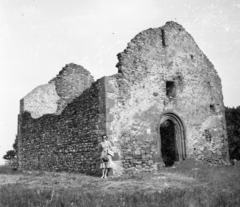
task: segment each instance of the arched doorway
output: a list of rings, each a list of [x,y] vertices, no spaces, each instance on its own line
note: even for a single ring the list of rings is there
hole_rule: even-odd
[[[163,114],[160,121],[159,132],[159,137],[160,137],[158,146],[159,150],[159,153],[162,159],[166,166],[171,166],[177,161],[181,161],[186,159],[186,147],[185,132],[185,128],[182,121],[181,120],[176,114],[172,113],[167,113]]]

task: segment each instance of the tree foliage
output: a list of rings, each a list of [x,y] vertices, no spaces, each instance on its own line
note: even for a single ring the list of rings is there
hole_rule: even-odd
[[[3,159],[10,160],[14,160],[12,159],[16,158],[17,154],[17,150],[18,142],[17,144],[17,139],[16,137],[14,144],[11,146],[13,146],[13,150],[8,150],[6,153],[3,157]]]
[[[229,154],[231,159],[233,159],[240,160],[240,106],[239,106],[235,108],[226,107],[226,119],[227,129],[229,148]]]
[[[16,157],[16,153],[15,150],[8,150],[4,156],[2,157],[7,160],[11,160],[15,158]]]

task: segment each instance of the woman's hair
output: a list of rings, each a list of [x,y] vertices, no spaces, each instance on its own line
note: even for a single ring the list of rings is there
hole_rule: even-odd
[[[105,136],[107,140],[108,138],[106,134],[105,134],[103,135],[102,136],[102,140]]]

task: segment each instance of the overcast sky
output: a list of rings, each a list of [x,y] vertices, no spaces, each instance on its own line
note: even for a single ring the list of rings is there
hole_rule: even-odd
[[[58,74],[65,65],[72,62],[80,65],[89,70],[96,79],[116,73],[117,54],[125,49],[128,43],[135,35],[143,30],[162,26],[168,21],[175,21],[182,25],[193,37],[200,48],[207,56],[214,65],[222,80],[224,100],[225,105],[231,107],[240,105],[240,15],[240,0],[0,0],[0,65],[1,69],[0,82],[0,111],[0,164],[5,163],[2,158],[6,151],[11,149],[17,132],[17,116],[19,112],[19,100],[36,87],[46,83]]]

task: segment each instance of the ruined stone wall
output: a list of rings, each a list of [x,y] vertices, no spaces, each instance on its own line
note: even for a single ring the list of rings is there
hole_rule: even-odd
[[[90,72],[85,69],[81,66],[77,65],[73,63],[70,63],[63,68],[56,77],[49,82],[49,84],[55,83],[54,84],[56,88],[56,91],[60,99],[58,102],[58,108],[57,113],[60,114],[67,104],[72,102],[72,100],[79,96],[85,89],[89,88],[94,81],[93,77],[90,73]]]
[[[114,174],[120,174],[135,171],[154,171],[162,164],[160,126],[163,120],[167,119],[169,114],[173,114],[181,123],[186,150],[184,158],[194,158],[210,165],[227,164],[228,160],[228,148],[225,117],[221,81],[214,67],[183,27],[173,22],[168,22],[163,27],[145,30],[134,37],[123,52],[118,55],[118,74],[108,77],[104,77],[93,84],[93,78],[83,67],[72,64],[66,65],[59,75],[47,84],[36,88],[21,101],[21,111],[19,116],[18,141],[19,148],[18,155],[20,169],[40,169],[44,170],[85,172],[95,174],[99,173],[99,154],[97,147],[102,135],[106,133],[113,145],[115,166],[113,170]],[[174,90],[169,93],[168,84],[174,84]]]
[[[62,110],[60,114],[56,113],[58,109],[50,110],[46,110],[49,106],[44,106],[45,103],[38,105],[44,107],[44,111],[40,108],[41,113],[38,113],[34,96],[30,100],[29,95],[21,101],[21,112],[19,116],[18,143],[18,148],[19,168],[22,169],[37,170],[60,171],[81,172],[91,174],[96,174],[100,173],[99,166],[100,164],[98,148],[99,141],[101,140],[101,135],[105,133],[106,124],[105,115],[105,98],[104,77],[96,82],[92,83],[91,87],[87,89],[82,89],[82,94],[77,97]],[[57,103],[52,100],[57,96],[53,93],[53,98],[47,93],[43,93],[42,96],[47,96],[46,100],[50,101],[50,103]],[[51,81],[47,86],[54,87],[54,81]],[[73,93],[69,93],[70,98],[74,97]],[[62,89],[65,85],[61,85]],[[24,102],[28,104],[24,106]],[[71,83],[69,80],[69,86]]]
[[[109,113],[113,116],[113,121],[109,123],[108,128],[113,132],[111,137],[121,153],[121,157],[122,163],[119,163],[118,168],[125,172],[129,170],[145,170],[150,171],[157,168],[157,164],[161,159],[161,153],[159,153],[160,131],[160,124],[162,116],[168,112],[176,114],[182,121],[185,127],[186,141],[186,151],[187,157],[193,157],[206,163],[210,164],[226,164],[228,159],[228,151],[224,108],[221,81],[214,67],[196,44],[190,34],[185,31],[183,27],[173,22],[168,22],[165,26],[155,29],[149,29],[140,33],[129,43],[127,48],[122,53],[118,54],[119,63],[117,65],[119,73],[111,77],[110,84],[114,92],[108,95],[115,100],[115,106],[111,108]],[[173,98],[166,95],[166,81],[173,81],[176,87],[176,96]]]
[[[55,78],[51,80],[48,84],[42,85],[37,87],[23,98],[22,103],[20,103],[20,111],[26,111],[30,112],[33,118],[38,118],[45,114],[60,114],[67,104],[72,102],[73,99],[77,97],[86,89],[90,87],[94,80],[90,73],[85,69],[81,66],[71,63],[63,68]]]

